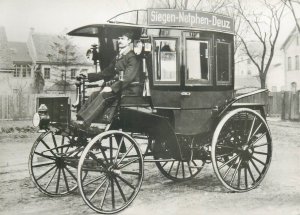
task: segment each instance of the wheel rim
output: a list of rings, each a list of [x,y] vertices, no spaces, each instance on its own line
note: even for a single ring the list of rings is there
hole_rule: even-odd
[[[122,132],[116,131],[108,131],[97,136],[91,141],[85,149],[79,161],[78,174],[78,185],[83,199],[87,204],[87,205],[98,213],[109,214],[118,212],[124,209],[134,200],[140,189],[143,178],[143,157],[135,141],[128,135]],[[83,178],[83,171],[89,172],[84,180]]]
[[[205,162],[206,161],[193,159],[193,153],[191,149],[191,158],[183,161],[173,160],[171,155],[164,143],[161,143],[159,146],[159,152],[153,151],[154,156],[153,156],[155,160],[162,160],[160,161],[156,161],[155,163],[161,173],[167,178],[174,181],[184,181],[189,180],[195,177],[203,168],[205,164]],[[160,142],[156,143],[154,144],[159,144],[159,143]]]
[[[48,131],[40,136],[35,142],[31,150],[29,158],[29,169],[32,180],[39,190],[45,194],[51,196],[61,196],[69,194],[72,191],[77,188],[77,183],[76,170],[80,154],[82,149],[78,148],[76,149],[71,143],[72,139],[68,137],[60,135],[55,135],[52,131]]]
[[[175,161],[159,161],[155,162],[158,168],[163,175],[168,178],[174,181],[184,181],[189,180],[193,178],[198,174],[199,174],[205,164],[205,162],[201,160],[182,161],[178,161],[174,160]]]
[[[222,119],[217,127],[213,137],[211,153],[213,167],[219,179],[225,187],[233,191],[241,192],[250,190],[258,186],[265,176],[271,162],[272,150],[272,144],[270,132],[266,122],[256,111],[244,108],[235,110],[229,113]]]

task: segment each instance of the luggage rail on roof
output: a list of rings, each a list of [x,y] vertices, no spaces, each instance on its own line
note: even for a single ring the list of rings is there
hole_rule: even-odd
[[[147,23],[147,13],[148,13],[146,9],[141,9],[137,10],[134,10],[123,12],[107,20],[108,23],[124,24],[141,25],[146,25]],[[122,21],[122,17],[124,19],[129,18],[129,22],[128,20],[126,20]],[[131,18],[132,20],[131,22],[130,20]],[[118,20],[119,19],[121,20]]]

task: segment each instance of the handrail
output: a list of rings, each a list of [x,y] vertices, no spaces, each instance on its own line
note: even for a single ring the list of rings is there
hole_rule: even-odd
[[[260,89],[258,90],[257,90],[241,95],[234,98],[229,101],[218,115],[219,116],[220,116],[233,104],[239,100],[241,100],[243,98],[251,96],[257,94],[262,93],[268,91],[268,89]]]
[[[138,24],[139,20],[139,12],[147,12],[147,10],[143,9],[139,9],[135,10],[132,10],[120,13],[111,18],[106,21],[109,23],[116,23],[131,24],[138,25],[139,23]],[[130,22],[115,21],[113,20],[116,19],[118,17],[119,17],[125,14],[132,13],[132,12],[136,12],[136,20],[135,24]]]

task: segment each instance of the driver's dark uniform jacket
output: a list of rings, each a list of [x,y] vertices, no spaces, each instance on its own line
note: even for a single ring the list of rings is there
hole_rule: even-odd
[[[112,92],[102,92],[98,91],[91,94],[86,102],[77,114],[77,117],[82,119],[89,126],[96,117],[102,117],[104,112],[116,99],[118,95],[140,95],[142,90],[140,84],[140,65],[140,61],[137,57],[132,50],[129,49],[122,53],[118,55],[115,59],[109,66],[99,73],[89,73],[88,78],[89,82],[99,81],[103,79],[104,81],[112,80],[113,83],[111,85]],[[113,81],[115,77],[121,75],[123,70],[123,79],[119,80]]]

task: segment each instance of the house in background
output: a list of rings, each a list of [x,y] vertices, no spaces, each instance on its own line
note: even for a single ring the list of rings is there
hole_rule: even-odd
[[[300,86],[300,38],[300,34],[296,27],[297,26],[295,26],[291,33],[290,33],[281,47],[284,53],[284,72],[285,86],[285,90],[290,91],[294,91],[299,90]],[[300,23],[300,19],[298,19],[299,24]]]
[[[257,68],[246,53],[242,50],[240,48],[236,54],[235,61],[235,89],[241,92],[245,92],[261,88],[259,73]],[[283,58],[282,52],[280,50],[276,50],[267,74],[266,81],[266,87],[269,91],[274,92],[280,91],[284,89],[284,85]],[[249,47],[250,53],[254,53],[259,56],[260,54],[255,51],[261,49],[259,42],[248,42],[252,44]]]
[[[13,63],[12,56],[9,47],[5,30],[5,28],[0,26],[0,94],[4,94],[12,91],[9,84],[8,83],[9,79],[13,76],[13,73],[15,70]]]
[[[80,73],[93,72],[94,67],[92,63],[87,61],[83,51],[77,48],[75,51],[77,58],[74,62],[67,67],[63,66],[58,62],[54,62],[49,59],[48,55],[53,51],[51,47],[58,39],[57,35],[42,34],[36,33],[32,30],[30,31],[27,42],[14,42],[8,41],[4,27],[0,27],[0,94],[23,93],[75,93],[75,77]]]
[[[255,90],[256,89],[261,87],[258,71],[256,67],[248,56],[245,52],[245,51],[240,48],[235,55],[235,89],[238,93],[242,93]],[[258,44],[253,42],[250,42],[254,44],[250,46],[253,49],[258,49]]]
[[[28,47],[30,55],[33,59],[33,63],[36,69],[36,72],[39,72],[43,79],[44,83],[43,91],[47,93],[60,93],[73,92],[75,89],[75,77],[81,73],[92,72],[94,67],[93,64],[87,61],[86,58],[77,47],[76,52],[77,59],[72,64],[67,66],[67,68],[59,63],[54,61],[49,58],[49,54],[53,52],[53,48],[51,47],[55,43],[59,43],[59,39],[57,35],[53,35],[36,33],[31,29],[27,42]]]
[[[26,42],[8,42],[8,44],[11,54],[13,62],[14,68],[14,70],[12,76],[8,81],[8,83],[13,91],[13,93],[17,93],[21,92],[26,93],[32,93],[33,83],[34,79],[34,75],[32,69],[33,61],[32,63],[32,58],[30,57]]]

